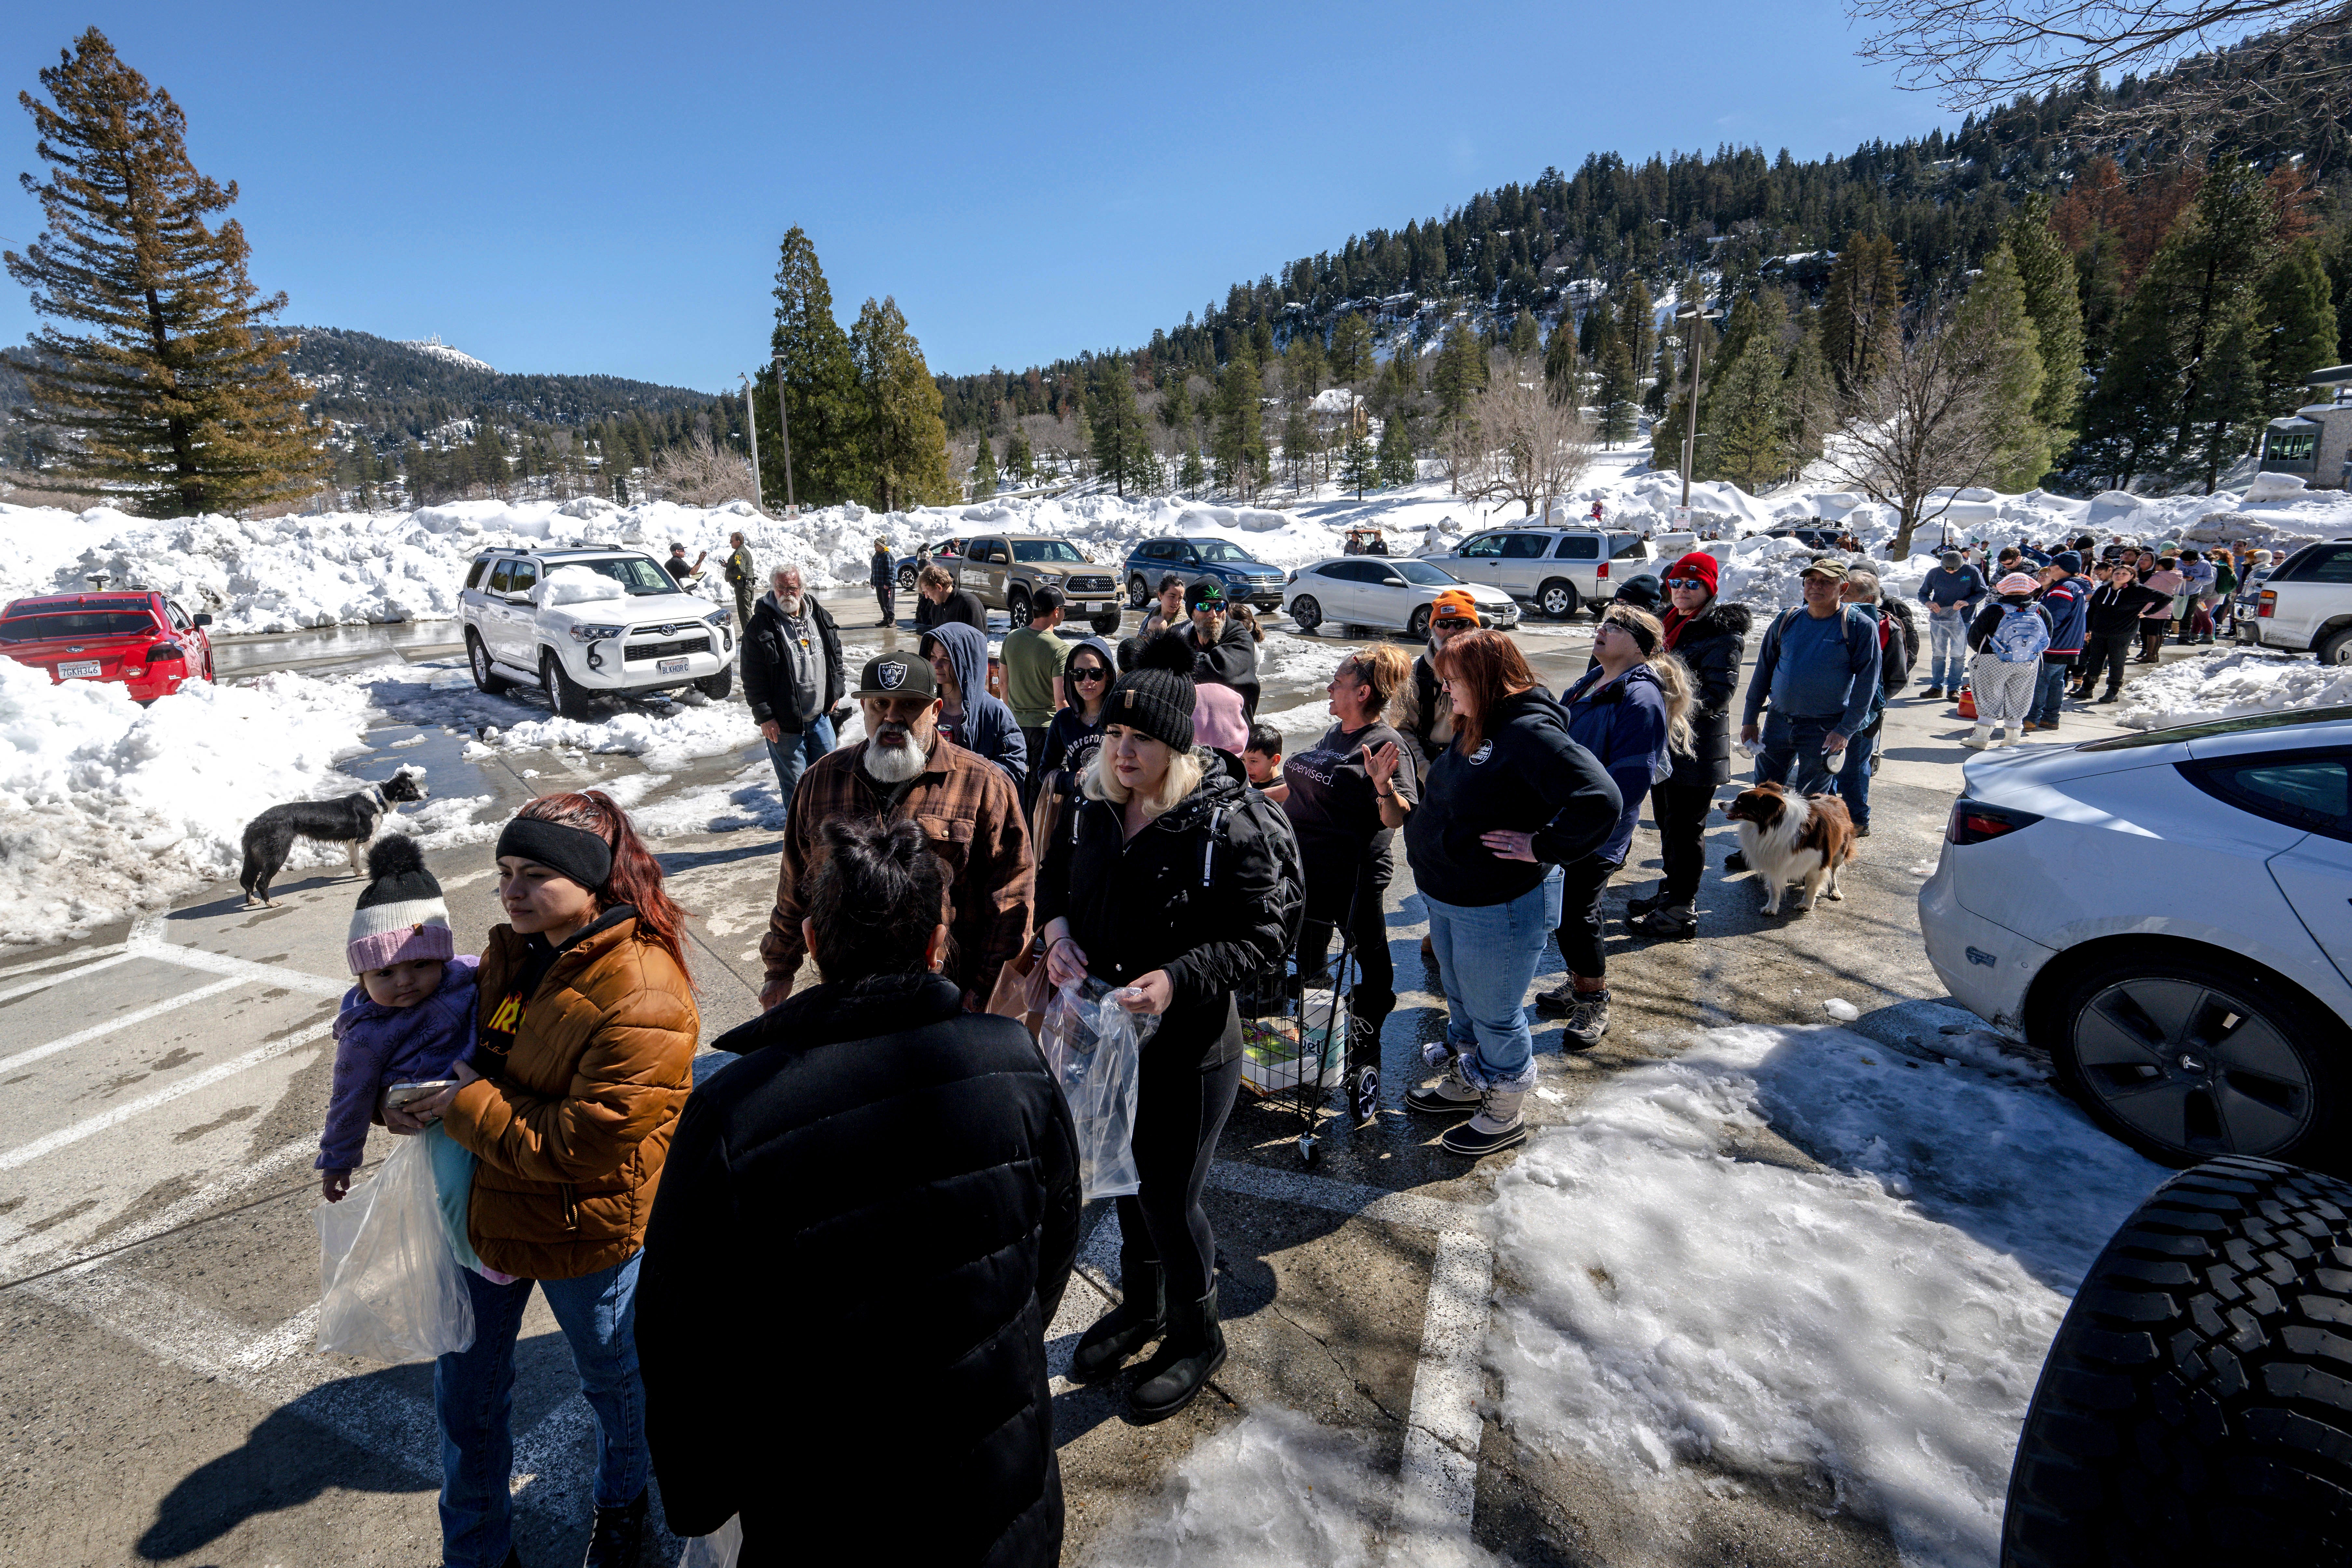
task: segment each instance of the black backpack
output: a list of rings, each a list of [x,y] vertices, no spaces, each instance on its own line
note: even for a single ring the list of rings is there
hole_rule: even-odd
[[[1919,652],[1919,637],[1908,606],[1899,601],[1887,601],[1880,605],[1882,622],[1885,624],[1886,635],[1882,649],[1880,685],[1882,697],[1894,697],[1909,684]]]

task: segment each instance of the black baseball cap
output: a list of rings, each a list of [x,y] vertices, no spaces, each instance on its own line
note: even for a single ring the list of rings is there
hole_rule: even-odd
[[[1185,590],[1184,602],[1188,613],[1205,605],[1222,609],[1226,596],[1222,586],[1215,579],[1203,578],[1193,581]]]
[[[855,698],[887,700],[907,694],[937,700],[938,689],[933,669],[926,658],[910,659],[897,654],[882,654],[867,661],[862,668],[858,688],[853,694]]]

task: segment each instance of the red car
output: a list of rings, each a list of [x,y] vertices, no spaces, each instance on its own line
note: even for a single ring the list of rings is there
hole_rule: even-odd
[[[214,679],[213,656],[208,635],[209,614],[191,616],[160,593],[149,591],[70,594],[17,599],[0,611],[0,655],[51,672],[54,680],[91,679],[121,682],[138,701],[147,702],[173,692],[186,680]]]

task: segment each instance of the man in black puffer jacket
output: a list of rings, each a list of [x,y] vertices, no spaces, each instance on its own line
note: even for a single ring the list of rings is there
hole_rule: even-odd
[[[1696,934],[1696,900],[1706,862],[1705,834],[1716,793],[1731,776],[1731,705],[1738,685],[1753,615],[1748,606],[1716,599],[1718,565],[1714,556],[1696,552],[1675,563],[1664,574],[1670,603],[1663,621],[1666,647],[1683,663],[1690,678],[1694,702],[1689,714],[1694,743],[1691,754],[1674,753],[1669,779],[1653,786],[1653,812],[1661,837],[1662,879],[1653,895],[1628,900],[1628,928],[1646,935],[1677,938]]]
[[[1033,1039],[1015,1019],[964,1012],[960,989],[933,970],[946,944],[944,869],[914,823],[833,822],[804,925],[825,979],[714,1042],[739,1058],[693,1092],[671,1142],[646,1237],[635,1301],[647,1435],[668,1525],[679,1536],[706,1534],[740,1515],[743,1564],[866,1561],[959,1568],[1048,1568],[1059,1560],[1064,1516],[1044,1343],[1075,1258],[1081,1204],[1076,1133],[1068,1110]]]

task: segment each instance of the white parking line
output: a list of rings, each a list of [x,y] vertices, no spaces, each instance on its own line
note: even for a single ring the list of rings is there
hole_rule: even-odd
[[[110,954],[87,963],[81,968],[53,974],[0,992],[0,1004],[20,996],[34,994],[58,984],[68,983],[130,961],[140,955],[125,952],[119,947],[73,954],[70,958],[47,960],[5,972],[13,975],[79,960],[101,951]]]
[[[1480,1233],[1455,1230],[1440,1236],[1433,1269],[1401,1470],[1399,1521],[1412,1530],[1466,1530],[1474,1514],[1482,1423],[1478,1408],[1486,1390],[1480,1352],[1486,1327],[1494,1258],[1491,1243]]]
[[[135,923],[127,944],[133,953],[224,976],[235,976],[274,987],[340,999],[351,987],[352,981],[316,975],[300,970],[197,950],[167,940],[163,921],[150,917]]]
[[[215,982],[9,1057],[0,1058],[0,1071],[41,1059],[150,1020],[205,998],[253,984],[241,977]]]
[[[319,1146],[315,1137],[295,1139],[230,1172],[220,1180],[108,1234],[102,1243],[76,1254],[71,1248],[63,1257],[43,1257],[41,1234],[22,1232],[0,1247],[0,1270],[39,1258],[49,1268],[86,1261],[95,1255],[114,1253],[176,1229],[230,1205],[257,1188],[283,1179],[296,1170],[308,1168]]]
[[[145,1096],[0,1153],[0,1171],[11,1170],[119,1124],[146,1111],[292,1051],[331,1037],[332,1022],[267,1044]]]

